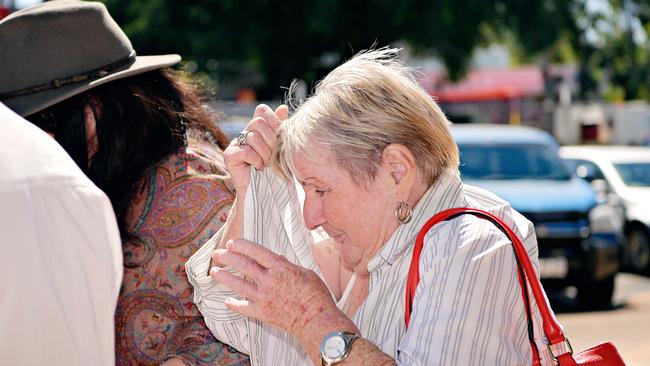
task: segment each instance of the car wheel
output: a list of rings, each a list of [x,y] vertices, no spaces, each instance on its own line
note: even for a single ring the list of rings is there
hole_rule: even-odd
[[[577,296],[576,301],[580,306],[587,307],[610,307],[612,304],[612,299],[614,291],[615,279],[615,274],[603,280],[595,281],[586,281],[577,286]]]
[[[626,248],[626,263],[630,270],[638,273],[642,273],[646,274],[650,273],[650,240],[647,232],[640,228],[635,228],[628,234]]]

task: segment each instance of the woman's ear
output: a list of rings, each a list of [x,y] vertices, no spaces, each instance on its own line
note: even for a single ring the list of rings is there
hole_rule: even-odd
[[[395,185],[400,186],[410,186],[414,184],[417,174],[417,167],[414,156],[406,146],[399,144],[390,144],[383,149],[381,163],[383,168],[386,169],[393,179]]]
[[[88,159],[89,168],[93,160],[94,156],[98,150],[99,144],[97,134],[97,123],[95,115],[89,104],[84,107],[85,126],[86,140]]]
[[[92,109],[98,119],[101,119],[103,116],[103,106],[100,100],[96,95],[92,94],[88,94],[88,102]]]
[[[88,104],[85,105],[84,110],[86,141],[88,156],[88,167],[90,167],[99,148],[99,143],[97,133],[97,120],[102,118],[103,114],[103,107],[99,98],[92,94],[88,94]]]

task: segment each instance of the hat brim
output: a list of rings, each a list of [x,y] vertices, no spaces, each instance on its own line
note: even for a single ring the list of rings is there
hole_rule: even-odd
[[[103,84],[113,81],[140,74],[157,69],[172,66],[179,63],[181,59],[180,55],[172,54],[167,55],[145,56],[137,56],[134,62],[119,69],[104,77],[88,82],[71,84],[55,89],[48,90],[28,95],[3,100],[2,102],[16,113],[24,117],[35,113],[71,97]]]

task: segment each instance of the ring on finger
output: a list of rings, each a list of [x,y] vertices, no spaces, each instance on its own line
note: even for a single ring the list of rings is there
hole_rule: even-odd
[[[247,145],[247,140],[246,142],[247,135],[251,132],[247,130],[244,130],[240,132],[236,138],[237,143],[239,146],[243,146]]]

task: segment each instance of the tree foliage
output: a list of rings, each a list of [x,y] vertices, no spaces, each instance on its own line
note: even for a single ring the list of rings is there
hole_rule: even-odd
[[[647,36],[650,29],[650,9],[648,1],[617,0],[604,3],[597,11],[587,9],[586,3],[580,2],[574,9],[574,16],[579,29],[571,36],[580,67],[581,96],[585,99],[604,98],[613,101],[636,99],[650,100],[650,43]]]
[[[363,0],[353,1],[331,0],[183,0],[104,0],[110,11],[127,33],[141,54],[180,53],[184,59],[195,61],[199,71],[208,72],[218,80],[240,79],[248,71],[254,71],[263,78],[245,81],[254,85],[260,98],[278,98],[293,78],[300,78],[312,84],[338,63],[359,51],[375,45],[380,46],[406,42],[415,53],[436,55],[443,60],[452,79],[462,78],[475,47],[499,40],[506,35],[514,37],[526,55],[548,54],[562,38],[581,51],[577,55],[586,59],[585,67],[611,61],[604,56],[601,62],[588,53],[604,54],[579,38],[581,30],[576,21],[585,0],[498,0]]]

